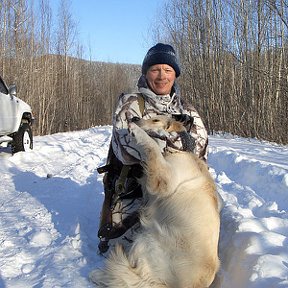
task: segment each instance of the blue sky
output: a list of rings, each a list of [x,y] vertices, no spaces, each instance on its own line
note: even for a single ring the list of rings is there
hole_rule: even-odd
[[[148,49],[155,44],[151,36],[151,28],[157,16],[157,11],[163,7],[164,0],[75,0],[71,0],[72,5],[70,9],[77,24],[80,42],[86,47],[91,47],[91,52],[92,60],[99,61],[136,64],[141,64],[144,57]]]

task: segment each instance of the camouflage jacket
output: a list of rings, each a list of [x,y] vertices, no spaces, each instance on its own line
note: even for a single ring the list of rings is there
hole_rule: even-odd
[[[198,113],[194,107],[183,101],[175,91],[175,87],[172,88],[174,92],[169,95],[155,95],[147,86],[146,81],[141,77],[138,84],[139,91],[138,93],[125,94],[120,95],[113,119],[112,144],[113,150],[115,155],[123,164],[128,165],[136,164],[141,161],[140,154],[137,150],[137,145],[130,136],[128,129],[128,123],[133,117],[137,117],[147,119],[157,115],[167,115],[172,117],[172,114],[186,114],[194,118],[193,124],[189,131],[196,143],[195,152],[199,157],[199,158],[207,160],[207,155],[208,135],[203,123]],[[144,99],[144,109],[143,114],[139,105],[139,92]],[[173,137],[175,140],[174,145],[180,149],[182,148],[181,138]],[[165,144],[166,143],[162,143],[164,148]]]

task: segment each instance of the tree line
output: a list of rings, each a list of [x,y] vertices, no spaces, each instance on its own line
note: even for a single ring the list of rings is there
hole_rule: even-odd
[[[160,41],[170,43],[176,48],[181,64],[181,76],[178,80],[182,96],[196,107],[203,118],[209,132],[223,131],[246,137],[255,137],[284,144],[288,143],[287,123],[288,113],[287,37],[288,19],[288,1],[282,0],[234,0],[171,0],[167,1],[154,25],[154,42]],[[64,131],[83,129],[93,126],[110,124],[117,97],[122,92],[130,92],[136,89],[136,83],[141,71],[140,65],[133,65],[114,63],[94,62],[90,60],[83,60],[87,50],[77,39],[77,25],[70,13],[70,0],[60,0],[57,16],[53,15],[49,0],[30,1],[26,0],[0,0],[0,72],[7,83],[17,83],[19,97],[31,104],[36,120],[34,134],[41,135]]]
[[[7,83],[16,83],[19,97],[31,105],[35,119],[34,134],[39,135],[49,134],[61,131],[68,131],[82,129],[97,125],[111,124],[112,115],[118,95],[124,91],[130,92],[135,89],[136,82],[135,75],[140,74],[140,66],[115,63],[94,62],[90,60],[83,60],[85,49],[77,39],[77,26],[70,11],[72,3],[68,0],[60,0],[57,15],[53,15],[49,0],[30,1],[22,0],[0,0],[0,73]]]
[[[224,131],[247,137],[253,137],[288,144],[288,96],[288,48],[287,44],[288,12],[288,0],[234,0],[170,0],[164,8],[159,23],[155,30],[158,39],[172,43],[176,47],[181,59],[183,73],[180,81],[183,95],[200,110],[211,133],[215,131]]]

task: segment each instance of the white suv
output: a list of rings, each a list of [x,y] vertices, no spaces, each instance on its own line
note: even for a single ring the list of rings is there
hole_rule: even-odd
[[[33,148],[33,143],[32,124],[34,119],[32,115],[31,107],[26,103],[20,99],[16,97],[16,86],[12,85],[8,88],[0,75],[0,145],[5,142],[12,146],[12,154],[21,151],[26,151]]]

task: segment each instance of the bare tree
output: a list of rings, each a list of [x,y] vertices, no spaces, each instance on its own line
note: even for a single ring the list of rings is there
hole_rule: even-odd
[[[182,95],[196,106],[204,118],[209,131],[225,131],[241,135],[277,141],[281,143],[287,143],[287,132],[283,126],[287,126],[287,101],[285,96],[287,89],[287,49],[285,41],[287,34],[287,2],[283,0],[275,1],[259,0],[253,1],[238,0],[234,1],[216,0],[173,0],[166,4],[157,32],[158,41],[164,39],[176,47],[181,59],[182,69],[182,74],[180,82],[182,89]]]

